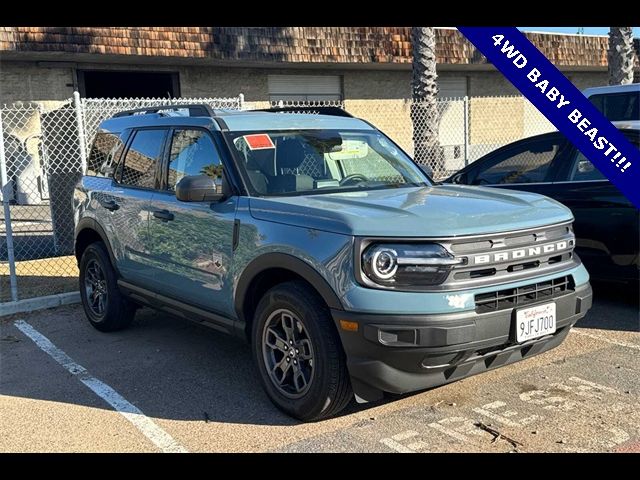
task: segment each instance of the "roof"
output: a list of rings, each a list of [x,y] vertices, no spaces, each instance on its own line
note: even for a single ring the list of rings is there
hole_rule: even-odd
[[[410,64],[412,59],[410,27],[0,27],[0,51],[5,59],[24,58],[26,53],[39,58],[62,58],[64,53],[80,54],[75,58],[111,55],[120,57],[145,58],[150,61],[157,57],[180,59],[196,63],[236,61],[276,63]],[[606,67],[607,36],[568,35],[526,32],[526,36],[557,66],[586,67]],[[455,29],[438,28],[436,32],[437,40],[437,60],[439,64],[464,65],[478,65],[487,63],[486,58]],[[640,40],[634,39],[635,50],[640,52]]]
[[[346,130],[350,129],[363,130],[372,130],[371,125],[358,118],[338,116],[315,114],[277,113],[263,112],[243,112],[239,111],[233,112],[229,111],[221,117],[231,131],[287,130],[308,129],[325,129]]]
[[[213,110],[214,117],[221,119],[230,131],[259,131],[315,129],[356,130],[370,130],[374,129],[369,124],[360,119],[349,117],[315,114],[277,113],[253,111]],[[128,128],[155,126],[198,126],[215,130],[220,130],[218,124],[209,117],[166,116],[153,113],[149,114],[116,117],[103,121],[100,125],[100,130],[114,133],[118,133]]]

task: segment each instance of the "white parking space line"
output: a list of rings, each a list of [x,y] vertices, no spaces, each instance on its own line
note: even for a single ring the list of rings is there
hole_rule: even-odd
[[[410,430],[396,434],[389,438],[383,438],[379,442],[387,446],[393,450],[400,453],[415,453],[415,450],[399,442],[418,436],[418,432]]]
[[[614,394],[620,394],[620,392],[616,389],[593,382],[574,376],[569,378],[569,380],[574,382],[583,384],[585,386],[591,387],[591,388]]]
[[[492,419],[505,425],[511,427],[521,427],[521,424],[510,420],[503,416],[487,410],[483,408],[474,408],[473,411],[480,414]]]
[[[387,446],[395,451],[399,453],[415,453],[415,451],[394,440],[391,438],[383,438],[379,442]]]
[[[454,430],[448,428],[437,422],[428,424],[428,426],[442,433],[460,441],[464,443],[470,443],[470,439],[465,435],[461,433]],[[448,420],[447,418],[443,420]]]
[[[91,390],[110,405],[133,425],[155,445],[163,452],[170,453],[184,453],[188,451],[165,431],[156,424],[139,409],[129,402],[111,387],[93,376],[82,366],[78,364],[62,350],[57,347],[46,337],[40,333],[28,323],[23,320],[19,320],[13,323],[19,330],[33,341],[37,346],[78,379]]]
[[[603,336],[585,332],[580,330],[572,329],[571,332],[601,341],[603,341],[615,345],[633,349],[640,350],[640,345],[611,339],[607,338]]]
[[[418,433],[414,431],[405,431],[407,432],[402,432],[398,434],[392,436],[391,438],[396,441],[402,441],[414,437],[418,435]]]

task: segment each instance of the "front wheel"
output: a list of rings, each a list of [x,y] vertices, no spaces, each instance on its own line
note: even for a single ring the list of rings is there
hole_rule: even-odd
[[[267,394],[276,406],[287,414],[304,421],[319,420],[336,414],[346,407],[353,395],[348,374],[345,355],[328,308],[319,296],[304,283],[296,280],[278,285],[267,292],[258,304],[253,324],[252,337],[254,357],[259,369],[263,386]]]

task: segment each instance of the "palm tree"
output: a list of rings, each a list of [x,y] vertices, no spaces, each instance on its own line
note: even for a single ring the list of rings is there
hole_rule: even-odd
[[[609,85],[616,85],[629,84],[633,82],[634,53],[633,42],[633,32],[632,27],[610,27],[609,34],[608,64],[609,80]]]
[[[439,127],[439,115],[437,105],[437,95],[438,91],[436,67],[436,36],[434,27],[412,27],[411,32],[413,56],[412,69],[412,100],[411,115],[413,126],[414,156],[417,163],[430,165],[436,178],[444,175],[444,152],[439,143],[438,133]]]
[[[205,166],[200,170],[200,174],[209,176],[214,178],[218,178],[222,176],[223,169],[222,165],[210,164]]]

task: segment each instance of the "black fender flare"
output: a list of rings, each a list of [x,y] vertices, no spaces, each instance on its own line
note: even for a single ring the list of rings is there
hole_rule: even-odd
[[[239,318],[244,320],[242,313],[244,303],[248,289],[253,279],[259,274],[264,271],[272,268],[276,268],[288,270],[300,276],[316,289],[329,308],[339,310],[344,309],[340,300],[328,282],[312,267],[302,260],[292,255],[281,253],[266,253],[252,260],[244,269],[239,279],[235,290],[234,305],[235,310]]]
[[[106,233],[100,224],[95,219],[88,217],[80,219],[75,229],[74,242],[74,254],[75,252],[75,247],[79,235],[85,230],[92,230],[96,232],[106,246],[113,268],[118,272],[117,266],[114,254]]]

